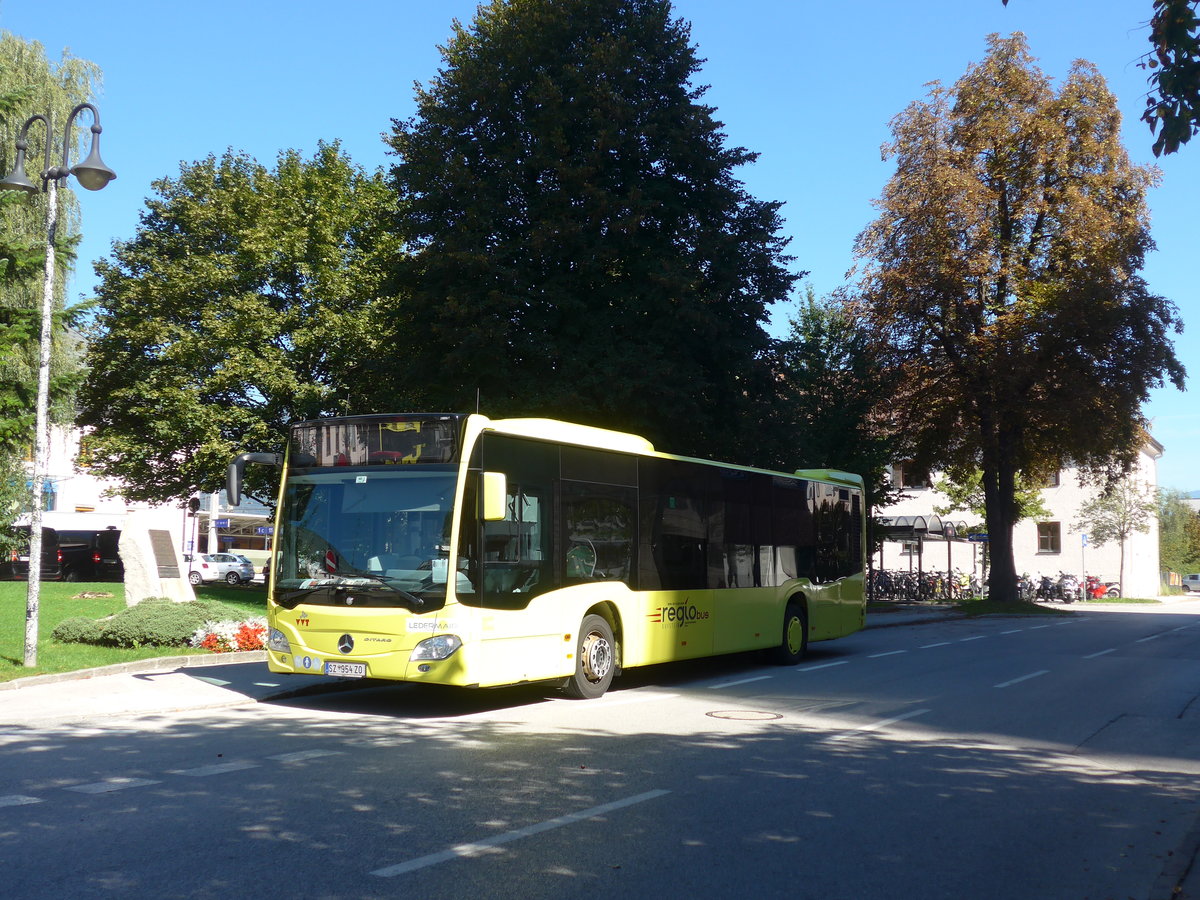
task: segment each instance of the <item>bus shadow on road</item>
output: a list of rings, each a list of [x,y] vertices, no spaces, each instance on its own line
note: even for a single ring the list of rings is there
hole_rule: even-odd
[[[566,699],[554,681],[491,688],[468,688],[371,680],[323,684],[315,691],[266,702],[286,707],[396,718],[432,719],[461,717],[509,709],[526,708]],[[708,658],[665,663],[626,670],[613,684],[606,696],[653,688],[675,690],[704,687],[709,681],[771,674],[780,669],[768,661],[764,653],[756,651]],[[849,655],[850,651],[837,646],[824,644],[809,652],[803,665],[820,665]],[[572,704],[590,702],[571,700]]]

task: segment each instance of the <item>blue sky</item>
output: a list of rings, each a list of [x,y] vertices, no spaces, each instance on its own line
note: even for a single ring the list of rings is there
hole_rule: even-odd
[[[90,262],[108,255],[113,241],[133,237],[153,179],[177,175],[180,165],[234,147],[271,166],[281,149],[296,148],[309,156],[319,140],[339,140],[356,163],[368,169],[389,164],[381,134],[414,111],[413,84],[435,76],[452,19],[472,20],[475,0],[344,0],[340,5],[299,0],[209,0],[205,4],[119,0],[98,6],[78,0],[0,0],[0,28],[42,43],[53,60],[64,50],[97,63],[106,74],[97,102],[103,119],[103,157],[120,177],[102,192],[81,196],[84,239],[70,297],[88,296],[95,282]],[[949,85],[984,54],[987,34],[1023,31],[1044,72],[1060,83],[1076,57],[1095,62],[1118,98],[1125,117],[1125,143],[1135,163],[1154,163],[1148,129],[1138,120],[1148,86],[1136,62],[1145,51],[1151,0],[988,0],[861,0],[852,4],[814,0],[675,0],[676,13],[692,24],[692,38],[705,62],[700,76],[730,142],[762,154],[739,174],[755,197],[781,201],[796,265],[822,295],[844,283],[855,237],[874,216],[872,204],[892,171],[880,156],[890,120],[937,79]],[[1200,321],[1195,272],[1200,198],[1200,137],[1178,154],[1158,161],[1163,181],[1150,197],[1157,248],[1144,270],[1152,290],[1176,302],[1188,326]],[[1159,465],[1160,484],[1189,491],[1200,489],[1200,410],[1191,395],[1168,388],[1155,392],[1146,411],[1166,452]],[[1200,379],[1200,343],[1188,336],[1177,341],[1177,352],[1189,372]],[[786,331],[787,308],[777,312],[775,332]]]

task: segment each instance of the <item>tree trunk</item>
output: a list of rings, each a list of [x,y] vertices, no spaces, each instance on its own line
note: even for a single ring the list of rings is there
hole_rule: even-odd
[[[1125,546],[1125,540],[1123,535],[1120,541],[1120,554],[1119,577],[1118,584],[1120,596],[1125,597],[1124,586],[1124,568]]]
[[[982,461],[982,480],[985,498],[985,515],[988,532],[991,558],[991,571],[989,577],[989,599],[1003,603],[1015,603],[1018,599],[1017,582],[1013,546],[1013,532],[1016,510],[1016,471],[1011,462],[1011,454],[1006,452],[1003,437],[985,428],[983,434],[985,450]]]

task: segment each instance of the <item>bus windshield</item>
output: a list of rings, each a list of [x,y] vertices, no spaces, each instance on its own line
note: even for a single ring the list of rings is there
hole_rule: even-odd
[[[342,467],[293,471],[285,489],[276,550],[275,594],[278,603],[291,608],[298,603],[356,606],[399,606],[422,612],[445,604],[451,523],[456,481],[454,465],[428,465],[420,467]]]

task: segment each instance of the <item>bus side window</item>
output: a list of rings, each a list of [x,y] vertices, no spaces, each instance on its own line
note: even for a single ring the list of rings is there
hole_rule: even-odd
[[[523,594],[546,589],[542,573],[545,556],[546,532],[543,512],[545,506],[540,495],[527,492],[522,485],[510,482],[505,520],[484,522],[483,535],[484,587],[488,594]]]
[[[567,583],[598,580],[619,580],[629,583],[632,573],[635,521],[635,491],[631,488],[570,482],[562,482],[562,505],[564,561],[564,578]]]

